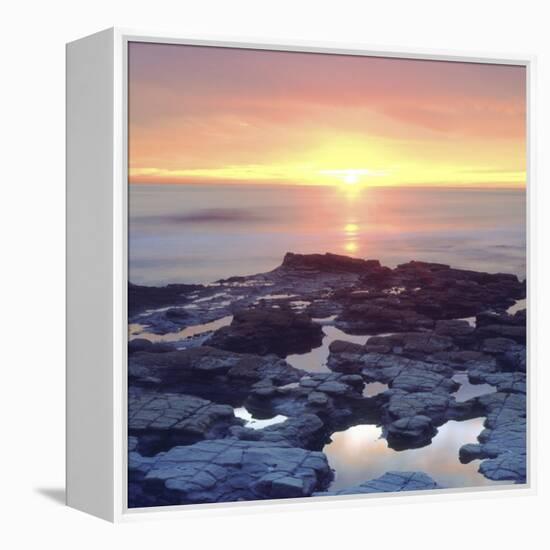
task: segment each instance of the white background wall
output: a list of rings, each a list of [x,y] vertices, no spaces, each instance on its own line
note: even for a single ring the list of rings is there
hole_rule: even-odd
[[[548,32],[549,13],[544,1],[377,1],[263,1],[229,0],[193,2],[156,0],[22,1],[2,3],[0,112],[1,144],[0,182],[1,266],[0,336],[1,354],[0,506],[3,510],[0,533],[4,548],[40,547],[79,548],[202,548],[343,548],[347,545],[419,548],[543,548],[548,542],[548,418],[548,316],[548,276],[543,237],[550,235],[548,215],[550,59]],[[225,35],[236,38],[301,39],[354,42],[381,46],[455,49],[464,53],[525,53],[538,55],[538,83],[537,128],[538,152],[535,209],[538,236],[534,252],[538,255],[534,277],[537,312],[538,428],[539,495],[534,497],[406,504],[256,514],[196,517],[183,522],[164,521],[114,526],[61,506],[64,474],[64,43],[112,25],[155,31],[196,34]]]

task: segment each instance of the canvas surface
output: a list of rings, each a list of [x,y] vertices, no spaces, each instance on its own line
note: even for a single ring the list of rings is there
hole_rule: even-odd
[[[526,70],[516,66],[139,43],[130,43],[128,64],[129,126],[129,341],[128,356],[129,508],[138,507],[518,484],[526,483],[526,158]]]

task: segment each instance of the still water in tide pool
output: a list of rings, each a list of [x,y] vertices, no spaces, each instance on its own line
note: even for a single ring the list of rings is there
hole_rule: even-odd
[[[341,340],[362,345],[367,342],[369,336],[354,335],[350,335],[333,326],[323,326],[322,329],[324,334],[321,346],[313,349],[307,353],[301,354],[291,354],[284,359],[293,367],[310,372],[330,372],[326,365],[329,355],[329,347],[332,342],[336,340]]]
[[[246,275],[268,271],[278,266],[287,250],[299,253],[320,253],[329,252],[364,258],[374,258],[391,267],[413,259],[447,263],[457,267],[493,272],[509,272],[525,277],[525,191],[512,189],[434,188],[358,188],[250,185],[153,185],[133,184],[129,190],[129,273],[131,282],[140,284],[203,283],[236,275]]]
[[[380,476],[389,471],[420,471],[429,475],[440,485],[447,488],[483,486],[510,483],[490,481],[477,471],[481,462],[477,460],[467,464],[461,464],[458,458],[459,448],[466,443],[477,443],[477,437],[483,428],[483,417],[460,422],[450,421],[442,426],[430,445],[419,449],[396,451],[389,448],[385,439],[381,437],[381,428],[374,425],[358,425],[341,432],[336,432],[331,436],[332,442],[326,445],[323,450],[335,472],[335,479],[329,490],[338,490],[345,489]]]

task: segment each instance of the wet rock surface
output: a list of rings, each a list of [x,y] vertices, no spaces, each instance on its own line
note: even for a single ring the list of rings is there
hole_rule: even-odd
[[[160,288],[129,285],[129,311],[131,331],[128,353],[129,391],[130,507],[308,496],[315,494],[346,494],[438,488],[438,483],[422,472],[389,472],[374,480],[331,493],[330,484],[333,474],[322,449],[333,433],[362,423],[379,425],[389,447],[398,451],[427,446],[446,422],[485,417],[484,428],[477,440],[462,446],[456,463],[480,460],[479,470],[487,479],[524,483],[526,479],[526,310],[510,314],[506,310],[525,297],[525,283],[508,274],[490,274],[452,268],[443,264],[412,261],[391,269],[374,260],[363,260],[330,254],[287,254],[279,267],[267,273],[224,279],[208,285],[170,285]],[[323,326],[332,326],[350,335],[368,335],[365,345],[336,339],[330,346],[327,364],[318,372],[308,372],[292,367],[285,359],[291,355],[308,353],[323,344]],[[488,385],[495,393],[457,400],[455,394],[462,384],[452,378],[458,373],[472,385]],[[258,420],[283,415],[284,421],[255,430],[234,415],[234,407],[244,407]],[[373,397],[363,395],[365,385],[376,381],[388,387]]]

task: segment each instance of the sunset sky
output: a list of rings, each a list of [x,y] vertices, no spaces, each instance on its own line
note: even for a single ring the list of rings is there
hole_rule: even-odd
[[[138,43],[129,44],[129,167],[131,183],[233,183],[374,186],[416,185],[521,187],[525,185],[525,67],[366,57]]]

